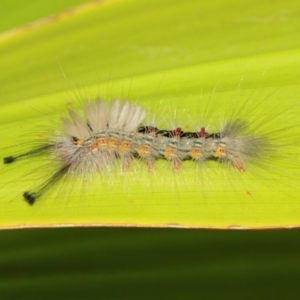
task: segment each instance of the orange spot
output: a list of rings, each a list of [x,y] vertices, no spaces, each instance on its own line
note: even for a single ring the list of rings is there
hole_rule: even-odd
[[[121,153],[128,152],[129,152],[131,148],[131,144],[127,141],[122,141],[119,146],[119,148],[118,148]]]
[[[101,149],[106,148],[107,146],[107,142],[105,138],[97,138],[96,143],[98,148]]]
[[[115,138],[110,137],[108,140],[107,144],[109,149],[113,149],[118,147],[119,143]]]
[[[220,147],[217,147],[214,154],[214,157],[221,158],[219,157],[223,157],[226,152],[224,148]]]
[[[140,145],[139,149],[138,147],[138,152],[139,156],[143,158],[144,157],[145,157],[150,154],[151,150],[151,147],[147,145],[143,144],[144,145]]]
[[[177,156],[176,154],[176,150],[172,148],[168,147],[167,147],[164,152],[164,156],[168,159],[172,159],[173,157]]]
[[[190,156],[194,159],[196,160],[197,159],[201,157],[202,157],[202,152],[201,150],[196,148],[192,148],[190,152]]]
[[[83,140],[79,139],[77,141],[76,139],[76,144],[80,146],[84,145],[83,144]]]

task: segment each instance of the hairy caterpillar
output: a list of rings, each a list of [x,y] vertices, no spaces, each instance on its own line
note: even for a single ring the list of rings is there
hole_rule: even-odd
[[[57,132],[54,136],[44,140],[39,146],[25,153],[4,157],[4,163],[9,164],[27,158],[36,157],[42,154],[47,154],[52,160],[57,162],[58,167],[56,171],[35,190],[25,191],[23,195],[25,200],[31,205],[49,189],[55,184],[70,174],[83,177],[89,174],[98,172],[103,173],[111,171],[117,161],[121,161],[121,168],[126,171],[130,171],[133,161],[139,159],[145,164],[149,172],[154,171],[156,160],[163,159],[169,162],[173,171],[177,172],[184,161],[190,160],[198,164],[213,160],[220,163],[233,166],[240,173],[247,172],[248,167],[253,164],[266,165],[273,159],[274,154],[278,154],[285,142],[283,138],[284,129],[280,129],[280,138],[274,139],[271,133],[259,132],[259,128],[252,127],[237,115],[224,121],[217,131],[211,132],[206,127],[202,127],[197,131],[185,131],[180,128],[160,128],[144,123],[146,112],[140,105],[135,105],[128,102],[116,100],[110,103],[100,100],[94,101],[87,101],[84,105],[84,115],[80,114],[73,110],[69,110],[68,117],[62,118],[62,130]],[[279,130],[274,129],[274,134]]]

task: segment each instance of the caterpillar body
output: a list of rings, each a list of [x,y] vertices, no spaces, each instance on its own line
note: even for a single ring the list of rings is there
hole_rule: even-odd
[[[75,174],[83,177],[86,173],[109,172],[119,159],[123,170],[130,170],[133,160],[139,159],[143,161],[150,172],[155,168],[155,162],[159,159],[165,159],[170,163],[172,171],[178,171],[183,161],[192,160],[199,164],[211,160],[233,166],[239,172],[245,172],[248,166],[257,161],[263,161],[271,156],[274,151],[272,140],[265,135],[258,135],[252,132],[247,123],[237,117],[225,122],[218,132],[208,132],[207,128],[202,127],[197,131],[186,132],[180,128],[166,129],[158,128],[143,123],[147,112],[140,106],[124,101],[116,100],[110,103],[98,99],[94,101],[89,101],[84,104],[84,116],[80,115],[74,110],[69,110],[68,117],[62,118],[62,124],[63,130],[47,140],[40,146],[20,155],[4,157],[4,163],[9,164],[22,159],[39,155],[45,153],[58,162],[59,168],[40,187],[35,190],[24,192],[23,197],[31,206],[51,187],[69,174]]]

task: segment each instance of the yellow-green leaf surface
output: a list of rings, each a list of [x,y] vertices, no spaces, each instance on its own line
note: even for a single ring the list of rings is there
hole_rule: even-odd
[[[299,188],[296,184],[300,169],[297,155],[299,131],[297,127],[299,114],[300,6],[296,1],[275,2],[263,1],[116,1],[94,2],[71,15],[44,22],[30,30],[17,30],[9,35],[2,33],[0,44],[0,57],[1,145],[3,157],[30,148],[30,141],[37,141],[43,133],[43,125],[59,130],[58,117],[71,105],[80,105],[85,99],[100,96],[106,99],[125,98],[146,107],[150,120],[153,113],[161,126],[179,126],[187,130],[195,130],[204,114],[212,124],[219,121],[219,114],[225,116],[245,106],[240,115],[250,122],[264,118],[268,131],[287,127],[286,141],[288,152],[273,151],[279,154],[271,165],[267,164],[264,169],[252,167],[242,175],[232,169],[213,162],[198,167],[192,162],[185,162],[178,173],[173,172],[165,161],[159,161],[152,175],[137,161],[129,172],[116,171],[91,181],[80,178],[72,178],[59,184],[33,207],[29,207],[22,199],[22,192],[33,187],[50,175],[43,166],[46,157],[1,167],[1,214],[0,223],[2,227],[90,225],[117,226],[170,226],[212,228],[257,228],[298,226],[300,209],[298,202]]]
[[[33,0],[27,0],[25,4],[18,0],[16,1],[6,1],[1,3],[1,17],[0,32],[7,36],[9,33],[12,34],[18,30],[29,30],[34,27],[46,22],[53,21],[64,16],[69,15],[73,13],[77,10],[82,10],[88,7],[90,5],[85,5],[86,1],[82,0],[75,0],[55,1],[41,1],[37,2]],[[76,5],[80,4],[83,3],[83,5],[77,6]]]

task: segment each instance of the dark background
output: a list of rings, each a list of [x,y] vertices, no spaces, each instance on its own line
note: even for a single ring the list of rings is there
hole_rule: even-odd
[[[0,299],[177,299],[299,299],[300,251],[300,243],[299,230],[244,231],[191,230],[177,229],[81,228],[39,229],[0,231]]]

